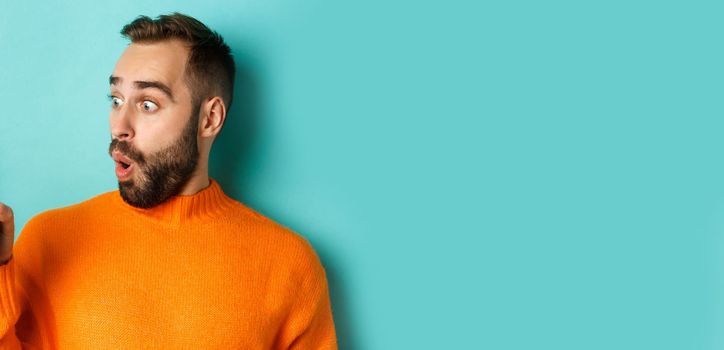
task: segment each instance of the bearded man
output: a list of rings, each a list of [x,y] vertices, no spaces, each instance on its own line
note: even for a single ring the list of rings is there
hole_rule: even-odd
[[[45,211],[31,218],[15,242],[12,210],[0,202],[0,349],[127,349],[150,348],[175,349],[336,349],[337,345],[325,270],[308,240],[226,195],[219,184],[207,174],[211,146],[221,130],[232,102],[235,68],[231,52],[220,35],[192,17],[177,13],[152,19],[141,15],[120,31],[130,41],[110,76],[110,156],[114,161],[119,190],[106,192],[74,205]]]

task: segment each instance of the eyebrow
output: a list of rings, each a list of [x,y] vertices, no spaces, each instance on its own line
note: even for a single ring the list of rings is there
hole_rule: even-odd
[[[133,83],[136,88],[139,89],[155,88],[161,91],[168,96],[169,100],[170,98],[173,103],[175,100],[171,90],[167,85],[159,81],[134,81]],[[111,75],[109,78],[109,85],[118,85],[122,83],[123,79],[119,77]]]

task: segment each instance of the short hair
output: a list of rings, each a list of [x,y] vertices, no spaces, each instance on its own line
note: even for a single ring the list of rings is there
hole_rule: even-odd
[[[159,15],[156,20],[146,16],[139,16],[134,20],[123,27],[120,33],[133,43],[151,43],[173,39],[178,39],[188,44],[189,54],[185,71],[185,81],[191,92],[193,106],[199,106],[204,98],[219,95],[226,104],[227,112],[231,105],[233,94],[235,70],[235,64],[229,47],[218,33],[210,29],[201,22],[190,16],[176,12],[169,15]]]

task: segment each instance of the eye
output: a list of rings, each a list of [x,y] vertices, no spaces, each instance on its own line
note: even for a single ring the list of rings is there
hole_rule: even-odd
[[[108,97],[111,102],[112,108],[116,108],[121,106],[124,102],[123,100],[117,97],[112,95],[108,95]]]
[[[153,102],[148,100],[144,100],[142,104],[142,107],[145,111],[150,112],[156,111],[158,108],[158,106]]]

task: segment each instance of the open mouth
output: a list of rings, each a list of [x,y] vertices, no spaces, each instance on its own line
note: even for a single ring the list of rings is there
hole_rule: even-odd
[[[118,152],[113,152],[112,157],[116,164],[116,174],[119,179],[125,179],[129,177],[133,169],[133,164],[132,160]]]
[[[111,156],[115,162],[119,164],[125,168],[127,168],[132,164],[132,160],[118,152],[113,152]]]

